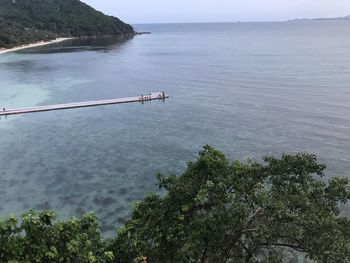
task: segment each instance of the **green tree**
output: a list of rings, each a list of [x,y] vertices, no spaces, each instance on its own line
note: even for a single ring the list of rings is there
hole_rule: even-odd
[[[114,257],[113,252],[107,249],[107,243],[101,239],[96,217],[91,214],[86,215],[80,219],[73,218],[65,222],[61,221],[54,223],[55,214],[50,211],[39,212],[29,211],[22,217],[22,222],[19,227],[16,217],[10,216],[4,220],[0,220],[0,262],[22,263],[31,262],[50,262],[99,263],[113,262]]]
[[[302,253],[312,260],[323,263],[350,262],[350,221],[348,217],[341,216],[339,206],[349,200],[349,183],[347,179],[334,177],[326,183],[322,178],[325,165],[318,163],[315,156],[304,153],[293,155],[284,155],[280,158],[264,157],[264,164],[251,161],[247,163],[237,162],[229,163],[224,154],[206,145],[196,161],[188,163],[186,171],[180,176],[173,175],[168,178],[158,174],[159,186],[167,192],[163,195],[151,194],[136,205],[131,219],[118,232],[118,236],[113,245],[117,262],[131,262],[142,256],[147,256],[150,262],[236,262],[285,262],[289,255],[294,259],[289,262],[296,262],[296,253]]]

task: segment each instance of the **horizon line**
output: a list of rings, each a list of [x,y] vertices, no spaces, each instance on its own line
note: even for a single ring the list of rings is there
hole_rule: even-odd
[[[236,22],[245,23],[262,23],[283,22],[287,22],[297,20],[308,20],[329,19],[336,19],[345,18],[350,16],[349,14],[341,16],[334,17],[336,16],[324,17],[307,17],[291,18],[287,18],[283,20],[277,20],[279,19],[273,20],[239,20],[239,19],[232,21],[195,21],[175,22],[128,22],[126,23],[133,24],[203,24],[208,23],[206,24],[212,23],[210,24],[217,23],[238,23]]]
[[[232,21],[196,21],[176,22],[128,22],[129,24],[134,25],[142,25],[163,24],[222,24],[241,23],[276,23],[295,22],[309,20],[310,22],[315,21],[315,22],[319,22],[323,19],[326,21],[329,19],[328,21],[332,21],[331,19],[333,19],[333,17],[329,17],[331,18],[298,18],[285,20],[280,20],[252,21],[244,21],[240,20]],[[340,21],[347,21],[345,20],[339,20]],[[336,22],[338,20],[332,20]],[[321,20],[317,20],[320,19],[322,19]]]

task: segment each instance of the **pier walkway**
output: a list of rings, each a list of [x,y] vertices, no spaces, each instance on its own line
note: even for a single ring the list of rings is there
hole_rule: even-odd
[[[39,106],[27,108],[11,109],[5,109],[7,108],[0,109],[0,116],[6,116],[20,114],[33,113],[49,111],[60,110],[79,108],[87,107],[91,107],[116,104],[133,103],[137,102],[142,103],[149,101],[156,100],[164,100],[170,97],[163,92],[155,92],[157,93],[152,93],[148,95],[143,95],[136,97],[131,97],[115,99],[104,100],[92,101],[72,103],[64,104],[60,104],[44,106]]]

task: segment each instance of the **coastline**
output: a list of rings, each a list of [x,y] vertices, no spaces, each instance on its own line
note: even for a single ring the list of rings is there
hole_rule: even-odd
[[[56,43],[58,43],[74,38],[59,38],[49,41],[41,41],[36,43],[28,44],[17,47],[6,49],[0,49],[0,55],[5,54],[11,52],[13,52],[25,49],[37,47],[48,45]]]

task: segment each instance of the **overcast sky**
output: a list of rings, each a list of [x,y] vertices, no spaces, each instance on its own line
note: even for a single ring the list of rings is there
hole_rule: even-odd
[[[286,20],[296,18],[334,17],[350,15],[350,0],[82,0],[82,1],[107,14],[116,16],[129,23],[149,23],[194,22],[220,22],[243,21],[271,21]]]

